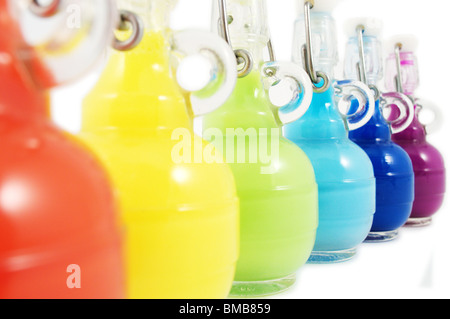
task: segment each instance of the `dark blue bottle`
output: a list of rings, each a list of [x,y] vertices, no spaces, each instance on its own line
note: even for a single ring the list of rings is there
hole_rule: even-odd
[[[414,176],[412,163],[407,153],[399,146],[392,141],[390,125],[386,121],[382,115],[379,99],[376,103],[377,107],[373,118],[363,127],[357,130],[350,132],[350,139],[360,146],[368,155],[373,164],[376,181],[376,209],[373,226],[369,235],[366,241],[384,241],[391,240],[397,237],[398,231],[408,220],[411,214],[414,197]]]
[[[405,225],[411,215],[414,198],[414,175],[412,163],[407,153],[399,146],[392,141],[392,132],[402,130],[408,126],[413,112],[413,106],[406,96],[396,93],[390,93],[377,99],[375,112],[372,118],[365,126],[350,132],[349,138],[364,150],[372,161],[376,180],[376,211],[374,217],[374,222],[370,233],[366,241],[371,242],[381,242],[395,239],[398,235],[400,228]],[[370,28],[366,28],[358,40],[358,30],[350,39],[347,45],[347,51],[345,71],[346,78],[357,78],[366,77],[366,82],[376,83],[382,72],[382,60],[380,52],[380,44],[377,38],[377,31],[373,26],[377,24],[370,20]],[[384,117],[380,99],[391,106],[396,105],[391,110],[405,108],[401,113],[409,119],[402,119],[393,123],[387,121]],[[361,63],[360,52],[364,52],[365,58],[363,62],[367,62],[367,74],[361,77],[361,70],[366,70],[357,66]],[[359,25],[364,25],[364,21],[354,21],[355,31]],[[396,123],[403,122],[400,127],[396,127]],[[394,101],[395,97],[400,100]],[[362,49],[360,43],[364,44]]]

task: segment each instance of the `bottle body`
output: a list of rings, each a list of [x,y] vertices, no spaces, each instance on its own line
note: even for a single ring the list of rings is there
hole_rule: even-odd
[[[408,226],[425,226],[430,224],[434,215],[442,206],[446,189],[446,171],[443,157],[438,150],[427,141],[427,133],[425,128],[420,122],[419,117],[421,108],[415,104],[415,116],[412,123],[404,131],[392,135],[392,140],[404,149],[408,154],[412,162],[415,176],[415,197],[411,215],[407,223]],[[414,101],[415,100],[414,93],[418,87],[420,82],[418,63],[414,50],[408,49],[405,44],[399,54],[393,53],[388,56],[386,68],[387,72],[386,81],[386,87],[391,90],[396,89],[400,89]],[[401,87],[396,79],[399,72],[401,72]],[[395,43],[403,43],[406,39],[393,39]],[[416,41],[414,38],[408,37],[412,44]],[[400,71],[399,69],[398,61],[400,61]]]
[[[129,298],[202,299],[226,298],[230,290],[238,254],[238,205],[233,177],[226,164],[209,164],[201,158],[197,161],[197,149],[202,153],[209,146],[199,137],[194,135],[187,112],[186,103],[169,70],[169,47],[163,33],[148,31],[137,48],[129,52],[114,52],[102,77],[95,88],[85,100],[84,107],[82,137],[100,156],[111,174],[121,201],[122,217],[127,228],[126,247],[128,294]],[[192,161],[181,162],[176,158],[192,152]],[[186,148],[182,150],[177,147],[184,144]]]
[[[122,227],[118,224],[116,203],[108,177],[94,155],[83,145],[51,124],[49,117],[48,95],[34,86],[20,59],[14,55],[4,38],[0,37],[0,53],[9,61],[0,65],[0,144],[3,154],[0,160],[0,299],[116,299],[125,298],[122,247]],[[30,61],[35,67],[37,77],[49,75],[34,56],[29,55]],[[7,33],[13,39],[19,39]]]
[[[402,147],[408,154],[412,162],[415,178],[415,197],[411,215],[407,225],[414,226],[422,226],[427,225],[431,222],[434,215],[441,207],[443,203],[446,189],[446,172],[444,160],[439,151],[426,140],[426,133],[424,128],[420,123],[417,115],[412,124],[404,131],[392,136],[393,141]]]
[[[2,133],[1,146],[5,153],[0,162],[2,180],[0,187],[2,191],[1,219],[0,280],[0,298],[5,299],[118,299],[125,297],[122,248],[122,228],[117,225],[117,210],[109,181],[96,159],[87,149],[48,123],[12,123],[1,118]]]
[[[317,187],[312,166],[303,151],[283,137],[273,115],[270,103],[262,87],[259,72],[255,70],[246,77],[239,79],[234,93],[223,107],[203,118],[204,137],[209,129],[215,129],[223,133],[222,145],[227,145],[227,141],[232,141],[232,146],[225,149],[224,154],[234,174],[240,203],[240,258],[238,263],[232,295],[237,296],[261,296],[276,293],[294,284],[296,271],[305,264],[310,255],[315,240],[317,225]],[[267,162],[261,154],[266,150],[270,157]],[[242,134],[233,134],[240,129]]]
[[[285,136],[303,149],[313,164],[319,189],[319,226],[314,250],[309,262],[316,263],[324,263],[345,261],[355,255],[356,247],[364,241],[372,226],[375,209],[375,182],[372,164],[363,150],[350,140],[342,118],[334,105],[333,98],[334,91],[331,87],[327,92],[320,94],[315,94],[312,105],[306,114],[298,121],[285,126],[284,131]]]
[[[377,100],[375,113],[371,120],[363,127],[357,130],[350,132],[350,139],[360,146],[367,153],[373,164],[376,181],[376,209],[373,226],[367,240],[376,242],[393,240],[397,237],[399,228],[405,225],[411,214],[414,197],[414,174],[411,161],[407,153],[399,146],[392,142],[390,128],[382,116],[379,103]]]

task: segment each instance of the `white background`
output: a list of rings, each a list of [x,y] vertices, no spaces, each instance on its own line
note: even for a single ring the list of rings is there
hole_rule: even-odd
[[[450,219],[447,202],[436,216],[431,227],[419,229],[403,228],[399,239],[393,242],[382,244],[363,244],[360,248],[357,257],[350,262],[334,265],[307,265],[300,270],[297,284],[289,291],[273,298],[450,298],[450,265],[449,250]],[[335,11],[334,15],[338,23],[341,57],[343,56],[346,37],[343,33],[342,27],[347,18],[365,16],[381,18],[384,22],[384,37],[388,37],[397,34],[414,33],[420,41],[420,47],[417,52],[421,76],[421,84],[416,96],[432,100],[440,107],[446,121],[450,121],[450,115],[448,99],[450,82],[447,78],[450,73],[450,0],[425,1],[421,0],[345,0]],[[53,117],[60,126],[73,133],[78,131],[81,122],[80,109],[83,96],[97,79],[98,71],[77,84],[58,89],[53,92]],[[296,17],[295,0],[268,0],[270,26],[278,60],[290,60],[294,21]],[[173,29],[198,28],[210,28],[210,21],[212,0],[180,0],[172,18]],[[450,156],[449,125],[445,125],[440,131],[429,137],[429,141],[441,151],[446,159]],[[343,73],[338,67],[335,74],[339,76]]]

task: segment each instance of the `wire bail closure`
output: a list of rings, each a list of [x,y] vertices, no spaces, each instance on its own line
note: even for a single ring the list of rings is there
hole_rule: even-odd
[[[356,29],[358,40],[360,61],[356,64],[358,77],[360,81],[369,87],[373,92],[376,100],[380,100],[382,108],[385,109],[395,105],[400,110],[400,114],[397,119],[392,121],[386,118],[384,119],[389,123],[391,132],[393,134],[398,133],[404,130],[412,123],[414,115],[414,106],[410,97],[403,94],[403,90],[401,84],[399,86],[399,81],[400,77],[396,77],[396,81],[398,92],[383,93],[378,89],[376,85],[369,85],[367,78],[366,62],[365,60],[364,39],[365,25],[358,25]],[[398,73],[400,73],[400,46],[397,45],[396,48]]]
[[[310,78],[313,84],[314,92],[318,93],[322,93],[326,92],[329,88],[331,83],[328,75],[323,72],[319,71],[315,71],[314,66],[313,55],[312,50],[312,46],[311,25],[310,10],[314,8],[314,0],[305,0],[305,4],[304,8],[305,14],[306,38],[306,44],[302,48],[302,54],[304,67]],[[322,84],[320,87],[317,85]]]
[[[228,44],[232,47],[232,43],[230,35],[228,26],[232,21],[232,17],[228,16],[226,6],[226,0],[218,0],[219,8],[219,18],[218,22],[219,26],[220,34]],[[234,50],[238,66],[243,66],[238,69],[238,77],[241,78],[245,77],[250,74],[253,68],[253,63],[254,65],[253,59],[250,53],[246,50],[242,49],[237,49],[239,50]]]
[[[131,50],[137,46],[141,41],[143,37],[144,33],[144,24],[141,18],[136,14],[132,12],[125,10],[120,10],[120,20],[117,29],[121,31],[125,31],[132,30],[132,34],[125,40],[120,40],[116,37],[114,37],[113,44],[113,48],[119,51],[127,51]]]
[[[395,46],[395,53],[396,61],[397,75],[395,78],[395,80],[397,92],[402,93],[404,93],[403,82],[401,71],[401,55],[400,57],[401,51],[403,46],[402,43],[397,43]]]
[[[413,103],[415,103],[415,99],[414,98],[410,96],[405,94],[404,91],[402,74],[401,59],[401,52],[403,47],[403,43],[397,43],[394,48],[395,52],[396,63],[397,75],[395,76],[395,80],[396,88],[397,92],[403,94],[409,98]]]
[[[364,36],[365,26],[363,25],[358,25],[356,29],[357,35],[358,35],[359,57],[360,61],[356,63],[358,64],[356,66],[358,73],[358,80],[362,82],[367,85],[367,77],[366,66],[364,50],[364,41],[363,34]]]
[[[425,129],[426,134],[429,134],[430,132],[439,130],[442,125],[442,119],[443,117],[438,107],[436,107],[431,101],[426,101],[426,103],[420,102],[412,96],[404,94],[403,79],[402,75],[401,52],[403,48],[403,44],[400,42],[395,44],[394,48],[394,52],[396,60],[396,64],[397,74],[395,77],[395,82],[397,93],[404,95],[410,100],[413,107],[415,106],[417,114],[419,114],[425,109],[431,110],[434,113],[435,117],[434,123],[426,124],[421,123]]]
[[[269,63],[274,63],[276,60],[275,51],[274,53],[273,45],[271,39],[268,40],[267,46],[269,54]],[[268,77],[273,77],[275,76],[277,71],[276,68],[268,66],[267,66],[264,71],[265,75],[270,76]]]
[[[366,62],[365,57],[364,42],[364,38],[365,26],[363,25],[358,25],[356,29],[357,35],[358,35],[359,57],[360,60],[356,65],[358,77],[358,80],[366,85],[374,92],[375,100],[376,100],[380,99],[381,95],[381,93],[377,87],[376,85],[371,85],[368,83],[367,76]]]
[[[121,10],[120,13],[120,20],[117,29],[121,31],[126,31],[132,29],[132,34],[128,39],[124,40],[120,40],[115,37],[113,41],[113,48],[119,51],[127,51],[132,49],[136,47],[141,41],[143,37],[144,31],[144,25],[141,18],[137,15],[129,11]],[[44,18],[51,17],[58,13],[62,0],[54,0],[49,3],[45,5],[41,4],[38,0],[31,0],[29,6],[30,11],[37,16]]]

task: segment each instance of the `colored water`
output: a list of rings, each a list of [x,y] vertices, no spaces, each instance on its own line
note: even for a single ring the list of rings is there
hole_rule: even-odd
[[[204,133],[214,128],[223,133],[222,139],[218,139],[213,143],[226,145],[226,141],[234,141],[231,148],[223,149],[235,177],[241,209],[240,238],[240,256],[231,296],[256,296],[269,295],[286,289],[294,283],[297,270],[307,262],[315,240],[318,219],[317,214],[317,188],[312,165],[302,150],[284,138],[273,115],[270,103],[262,86],[259,73],[254,70],[250,75],[239,80],[234,93],[223,107],[204,117]],[[238,136],[245,139],[245,143],[239,143],[239,137],[226,133],[229,128],[244,130]],[[259,154],[264,154],[267,149],[272,160],[268,161]],[[239,161],[239,154],[244,154],[245,161]]]
[[[371,120],[363,127],[357,130],[350,132],[350,138],[362,148],[367,154],[371,160],[374,167],[376,182],[376,212],[374,217],[374,221],[368,241],[387,241],[396,238],[398,234],[398,229],[402,227],[408,220],[411,214],[414,197],[414,174],[411,161],[407,153],[399,146],[392,142],[390,127],[382,116],[379,103],[377,100],[375,113]]]
[[[300,120],[285,126],[284,135],[303,149],[313,164],[319,189],[319,226],[314,250],[309,261],[313,263],[328,263],[345,261],[353,257],[356,252],[356,248],[365,240],[372,226],[375,209],[375,182],[372,164],[365,152],[348,138],[348,132],[341,116],[337,110],[334,100],[334,89],[330,88],[327,92],[320,94],[314,94],[312,105],[308,111]]]
[[[111,299],[124,297],[123,272],[120,229],[117,224],[117,209],[110,185],[105,173],[91,152],[79,142],[53,125],[50,119],[48,97],[46,93],[36,88],[35,83],[41,83],[42,77],[46,83],[52,83],[51,78],[31,49],[25,46],[14,22],[7,16],[6,1],[0,0],[0,25],[3,31],[0,35],[0,54],[2,58],[0,65],[0,148],[2,152],[0,159],[0,299],[43,299],[102,298]],[[28,59],[26,63],[16,55],[18,46]]]
[[[428,225],[431,221],[433,216],[442,206],[446,189],[446,173],[444,159],[437,149],[427,142],[425,129],[420,123],[417,116],[411,125],[404,131],[393,135],[393,141],[402,147],[409,155],[413,165],[415,177],[415,198],[410,218],[407,224],[413,226],[417,226]]]
[[[235,266],[238,256],[238,204],[233,176],[227,164],[207,164],[202,158],[196,164],[197,155],[192,150],[196,145],[201,153],[207,148],[206,142],[194,135],[185,100],[169,68],[169,45],[162,33],[148,31],[138,48],[128,52],[114,52],[98,84],[85,100],[82,136],[97,153],[109,170],[119,196],[126,228],[126,250],[128,277],[128,297],[133,298],[225,298],[229,293],[235,272]],[[180,162],[175,158],[183,152],[175,152],[179,143],[180,134],[184,135],[187,146],[185,155],[192,151],[192,161]]]

